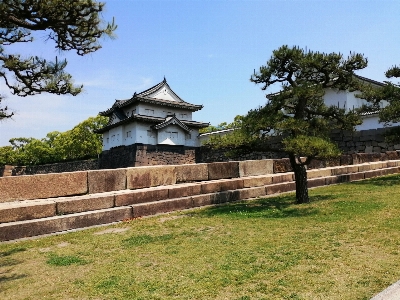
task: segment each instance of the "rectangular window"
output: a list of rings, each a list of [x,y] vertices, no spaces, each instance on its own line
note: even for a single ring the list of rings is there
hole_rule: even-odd
[[[109,138],[108,139],[107,137],[106,142],[109,143]]]
[[[178,132],[176,132],[166,131],[167,137],[171,139],[172,140],[177,140],[178,138]]]
[[[186,120],[187,118],[187,114],[180,114],[181,119],[182,119]]]
[[[145,109],[145,114],[150,116],[154,115],[154,109]]]
[[[129,138],[131,137],[131,131],[127,131],[126,133],[126,137]]]

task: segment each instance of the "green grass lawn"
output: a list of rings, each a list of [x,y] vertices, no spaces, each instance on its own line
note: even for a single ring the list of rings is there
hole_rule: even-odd
[[[32,240],[0,244],[0,299],[222,299],[368,299],[400,278],[400,174],[364,181],[326,187],[310,190],[311,204],[294,205],[294,194],[235,203],[134,220],[118,224]]]

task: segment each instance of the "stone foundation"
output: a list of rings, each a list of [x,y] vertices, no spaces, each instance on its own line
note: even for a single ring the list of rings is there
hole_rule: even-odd
[[[118,168],[158,165],[168,165],[191,164],[196,162],[196,147],[190,147],[174,145],[154,145],[134,144],[136,145],[122,146],[113,148],[105,151],[100,155],[99,164],[101,169]]]

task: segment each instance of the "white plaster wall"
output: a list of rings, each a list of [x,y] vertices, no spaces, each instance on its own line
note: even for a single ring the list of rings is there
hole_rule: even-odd
[[[123,134],[122,145],[131,145],[135,143],[134,141],[136,140],[136,133],[134,123],[130,123],[120,127],[124,128],[123,129]],[[130,132],[130,134],[127,133]]]
[[[110,148],[122,145],[123,134],[123,130],[122,126],[118,126],[120,127],[113,128],[109,130],[108,135],[109,141],[108,145],[109,145],[108,149],[110,149]]]
[[[149,104],[145,104],[141,103],[136,107],[136,112],[137,114],[146,115],[150,115],[148,111],[145,110],[154,110],[154,114],[151,114],[151,116],[157,117],[164,118],[166,117],[168,113],[173,114],[175,113],[177,118],[180,119],[188,120],[192,120],[192,112],[186,110],[173,108],[166,106],[157,106]],[[184,114],[187,116],[182,117],[182,114]]]
[[[109,139],[108,141],[109,133],[110,132],[104,132],[103,135],[103,151],[108,150],[110,149],[109,144]]]
[[[190,136],[190,138],[188,138],[189,136],[187,135],[186,134],[185,146],[198,147],[200,146],[199,134],[199,130],[197,129],[192,129],[189,134]]]
[[[159,130],[158,129],[158,133],[157,140],[158,144],[182,145],[185,145],[185,141],[186,132],[178,126],[176,125],[170,125],[168,126],[163,128]]]
[[[147,132],[152,124],[153,123],[143,123],[135,122],[135,138],[134,143],[139,143],[148,144],[148,137]]]

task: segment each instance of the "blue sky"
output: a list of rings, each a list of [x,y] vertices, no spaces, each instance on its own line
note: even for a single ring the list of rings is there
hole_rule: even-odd
[[[219,0],[107,0],[104,20],[111,20],[113,16],[118,26],[117,39],[102,39],[103,49],[82,58],[72,53],[59,53],[51,41],[46,41],[45,33],[38,33],[35,44],[12,47],[9,52],[14,50],[26,55],[38,55],[51,59],[57,56],[68,59],[67,71],[72,74],[76,84],[84,84],[84,92],[76,97],[45,94],[24,98],[12,96],[0,80],[0,92],[6,96],[6,104],[15,111],[14,119],[0,122],[0,146],[8,145],[8,139],[15,137],[28,137],[43,138],[50,131],[65,131],[89,117],[109,108],[116,99],[129,99],[135,92],[140,92],[162,81],[165,76],[172,89],[187,102],[205,105],[202,110],[194,114],[194,119],[216,125],[224,121],[231,122],[235,116],[265,103],[265,91],[249,81],[250,75],[270,58],[273,50],[285,44],[291,46],[295,45],[315,51],[328,52],[340,52],[347,55],[352,51],[362,53],[369,59],[369,66],[357,74],[379,81],[385,80],[384,73],[391,65],[400,64],[400,1],[331,0]]]

